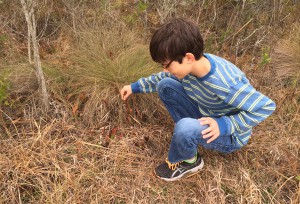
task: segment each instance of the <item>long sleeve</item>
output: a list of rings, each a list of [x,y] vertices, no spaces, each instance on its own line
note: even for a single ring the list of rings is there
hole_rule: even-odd
[[[248,80],[243,78],[239,82],[230,88],[217,91],[217,95],[225,101],[225,103],[237,109],[231,114],[226,115],[216,119],[220,129],[220,136],[230,135],[236,132],[242,133],[251,130],[255,126],[264,120],[269,116],[275,111],[276,107],[275,103],[267,97],[254,89],[250,84]]]
[[[172,75],[168,72],[158,72],[160,73],[154,74],[146,78],[141,78],[136,82],[131,84],[131,86],[133,93],[147,93],[156,92],[157,90],[157,86],[159,82],[160,81],[164,78],[168,77],[172,77]]]

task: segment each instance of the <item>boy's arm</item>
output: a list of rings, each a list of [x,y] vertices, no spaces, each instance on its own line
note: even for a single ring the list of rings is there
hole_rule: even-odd
[[[160,81],[164,78],[168,77],[172,77],[172,75],[168,72],[160,72],[156,74],[154,74],[146,78],[142,78],[140,79],[136,82],[131,84],[131,88],[133,93],[147,93],[156,92],[157,90],[157,86],[159,82]]]
[[[223,91],[218,93],[221,98],[228,104],[234,107],[238,110],[231,115],[223,116],[219,118],[215,118],[218,124],[220,131],[220,136],[230,135],[236,132],[243,132],[248,131],[271,115],[275,111],[276,107],[275,103],[267,97],[261,93],[255,90],[246,79],[241,80],[235,86]]]

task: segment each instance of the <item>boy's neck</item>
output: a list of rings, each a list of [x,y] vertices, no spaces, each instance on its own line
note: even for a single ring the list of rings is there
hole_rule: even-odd
[[[206,57],[202,56],[199,60],[195,61],[193,67],[193,71],[190,73],[199,78],[205,77],[203,76],[207,75],[210,71],[211,69],[211,65],[209,61]]]

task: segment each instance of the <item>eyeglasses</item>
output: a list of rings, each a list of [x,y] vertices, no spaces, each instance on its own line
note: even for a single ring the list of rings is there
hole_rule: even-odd
[[[171,64],[173,61],[174,60],[171,60],[167,63],[161,63],[161,65],[164,69],[168,69]]]

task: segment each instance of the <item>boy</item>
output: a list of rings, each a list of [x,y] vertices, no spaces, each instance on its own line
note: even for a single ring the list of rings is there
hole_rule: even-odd
[[[229,153],[237,150],[246,145],[252,132],[252,128],[272,114],[275,109],[275,103],[252,87],[243,72],[233,64],[220,57],[203,52],[204,47],[203,40],[196,24],[186,19],[173,19],[160,27],[153,35],[150,44],[150,51],[152,59],[162,65],[164,71],[153,75],[147,78],[142,78],[133,84],[124,86],[120,91],[122,100],[126,100],[132,93],[147,93],[157,91],[159,96],[176,124],[169,149],[168,157],[165,162],[155,168],[155,174],[162,179],[168,181],[172,181],[180,179],[184,174],[195,172],[199,170],[203,167],[204,163],[202,158],[198,152],[198,145],[223,153]]]

